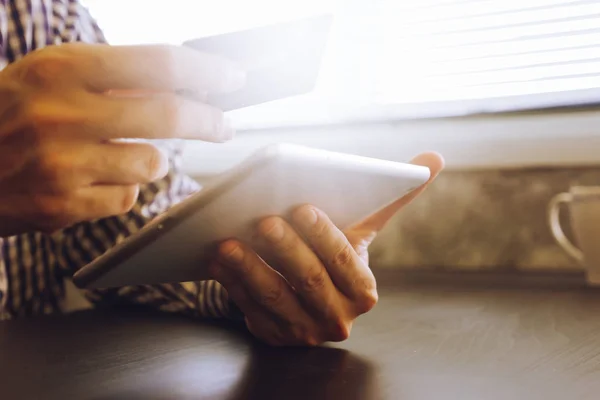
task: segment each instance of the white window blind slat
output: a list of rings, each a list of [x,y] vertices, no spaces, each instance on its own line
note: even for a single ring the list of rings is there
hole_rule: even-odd
[[[449,32],[471,31],[479,29],[486,30],[497,28],[506,28],[510,26],[525,25],[539,25],[554,21],[584,19],[600,15],[600,4],[587,4],[574,6],[559,6],[548,8],[535,8],[522,11],[475,15],[468,17],[456,17],[450,18],[442,13],[420,20],[418,16],[406,15],[399,11],[396,24],[402,24],[402,29],[410,35],[444,33]]]
[[[544,107],[548,97],[542,100],[534,95],[556,93],[555,105],[562,92],[587,91],[581,102],[590,103],[589,90],[597,90],[600,101],[600,1],[535,0],[431,1],[411,5],[404,1],[380,0],[382,9],[382,31],[383,49],[378,58],[378,78],[373,96],[386,105],[419,102],[461,101],[467,99],[480,100],[472,105],[473,109],[490,109],[487,101],[499,97],[530,96],[529,104],[525,98],[518,101],[520,107],[527,103],[529,108]],[[577,94],[569,96],[567,105],[577,104]]]
[[[516,7],[514,1],[478,0],[462,2],[452,1],[439,5],[422,6],[421,2],[415,2],[411,5],[404,1],[398,1],[388,6],[390,12],[394,12],[402,21],[413,24],[421,24],[434,21],[445,20],[463,20],[476,17],[482,18],[509,15],[517,21],[526,18],[520,22],[535,21],[544,21],[559,12],[565,12],[565,17],[577,15],[584,15],[596,6],[593,1],[585,0],[530,0],[524,1]],[[533,15],[539,15],[539,18],[531,17]]]
[[[453,47],[433,48],[426,52],[421,51],[421,56],[431,61],[439,61],[466,60],[471,61],[481,58],[499,57],[512,55],[517,56],[527,55],[531,57],[536,57],[536,55],[555,51],[586,49],[592,48],[600,44],[600,31],[596,32],[574,35],[540,37],[507,42],[495,43],[492,47],[488,44],[478,44]],[[563,60],[569,60],[569,57]]]
[[[445,74],[470,73],[482,71],[491,71],[515,68],[524,68],[552,64],[574,63],[600,60],[600,41],[598,45],[582,48],[531,53],[512,54],[509,56],[505,55],[473,58],[457,60],[453,59],[447,60],[437,60],[435,64],[443,62],[443,68],[432,68],[432,74]]]
[[[525,40],[546,35],[556,37],[591,33],[600,31],[600,15],[594,15],[584,19],[550,22],[537,24],[513,26],[506,25],[495,29],[469,29],[467,24],[463,31],[446,31],[431,33],[415,33],[405,26],[398,26],[396,21],[384,21],[387,27],[382,38],[391,45],[400,45],[404,47],[414,46],[425,50],[451,46],[463,46],[473,44],[482,44],[500,42]],[[506,21],[507,25],[511,21]]]

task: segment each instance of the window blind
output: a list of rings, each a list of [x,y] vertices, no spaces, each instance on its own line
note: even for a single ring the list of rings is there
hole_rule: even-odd
[[[473,100],[480,100],[479,108],[484,107],[486,99],[521,96],[515,108],[554,105],[588,104],[600,101],[600,0],[431,0],[407,1],[381,0],[381,11],[383,50],[379,56],[378,79],[375,94],[379,102],[386,104]]]

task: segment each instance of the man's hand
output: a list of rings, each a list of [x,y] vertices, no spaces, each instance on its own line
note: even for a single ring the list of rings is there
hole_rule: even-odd
[[[231,139],[233,132],[224,119],[222,110],[176,95],[177,91],[193,92],[200,99],[208,93],[233,91],[244,85],[244,73],[225,60],[182,47],[160,46],[123,46],[93,45],[76,43],[48,47],[29,54],[0,72],[0,237],[32,230],[52,231],[79,222],[128,212],[137,199],[138,185],[162,178],[168,171],[168,158],[152,144],[115,139],[160,139],[183,138],[219,142]]]
[[[232,240],[221,243],[218,259],[211,266],[211,273],[228,291],[230,297],[244,313],[247,327],[258,338],[272,345],[317,345],[327,341],[341,341],[348,338],[354,320],[374,307],[378,299],[375,279],[368,265],[368,247],[378,233],[394,214],[420,194],[435,178],[443,168],[443,160],[438,154],[428,153],[414,158],[413,163],[430,167],[431,179],[423,186],[344,232],[335,227],[324,213],[309,205],[303,206],[294,212],[290,224],[280,217],[270,217],[260,222],[257,229],[260,240],[258,253],[245,244]]]

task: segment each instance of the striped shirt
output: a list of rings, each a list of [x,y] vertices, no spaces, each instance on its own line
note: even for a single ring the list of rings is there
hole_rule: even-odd
[[[159,140],[156,144],[166,149],[170,156],[170,172],[164,179],[141,187],[139,198],[133,209],[127,214],[79,224],[51,235],[35,232],[0,239],[0,319],[64,312],[67,308],[65,297],[65,288],[74,272],[105,252],[117,243],[138,230],[156,216],[199,189],[195,181],[181,173],[181,148],[177,142]],[[86,9],[76,0],[0,0],[0,68],[18,60],[26,54],[41,47],[71,42],[104,43],[105,39],[101,31]],[[102,290],[85,291],[85,295],[94,306],[111,306],[127,304],[146,305],[160,310],[207,317],[227,317],[230,311],[226,290],[214,280],[192,283],[126,287]]]

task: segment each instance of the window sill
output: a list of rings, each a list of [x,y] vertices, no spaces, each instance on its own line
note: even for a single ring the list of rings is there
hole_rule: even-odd
[[[536,167],[577,166],[600,164],[600,111],[584,111],[536,112],[496,115],[483,115],[467,117],[379,123],[370,123],[340,126],[305,127],[243,131],[231,142],[224,144],[188,142],[184,156],[184,170],[194,177],[210,176],[231,168],[257,149],[270,143],[289,142],[331,150],[398,161],[406,161],[417,153],[430,150],[437,151],[444,155],[449,169],[517,168]]]

